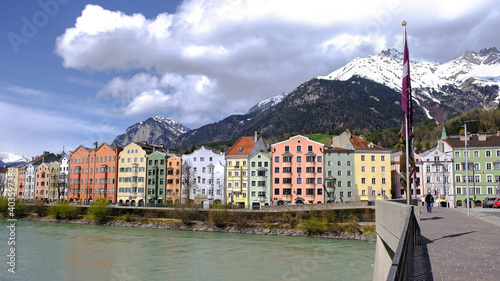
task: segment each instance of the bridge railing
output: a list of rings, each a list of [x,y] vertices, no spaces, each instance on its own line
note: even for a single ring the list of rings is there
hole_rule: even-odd
[[[412,280],[413,276],[414,256],[415,246],[421,245],[421,234],[419,224],[415,216],[414,210],[414,206],[410,206],[409,213],[396,250],[393,257],[387,280]]]

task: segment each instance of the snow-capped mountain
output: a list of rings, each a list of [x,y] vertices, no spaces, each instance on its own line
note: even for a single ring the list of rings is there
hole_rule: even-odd
[[[163,144],[167,145],[174,139],[180,135],[189,131],[189,128],[168,118],[156,116],[157,117],[151,117],[144,121],[135,124],[126,129],[125,133],[116,137],[114,141],[117,145],[125,146],[131,142],[146,141],[149,143],[158,145]]]
[[[261,109],[269,107],[275,105],[283,100],[283,99],[290,93],[286,92],[281,93],[281,94],[262,101],[252,107],[248,110],[247,114]]]
[[[27,156],[21,156],[10,153],[0,153],[0,167],[10,166],[25,163],[31,161],[31,157]]]
[[[429,116],[441,122],[449,118],[451,113],[455,110],[461,113],[471,109],[480,108],[492,108],[498,106],[500,98],[500,50],[495,47],[482,50],[478,52],[466,51],[461,56],[443,64],[417,59],[410,59],[410,71],[414,102],[428,110]],[[345,81],[354,76],[359,76],[385,85],[397,91],[401,91],[403,53],[393,49],[383,51],[379,54],[365,58],[356,58],[343,67],[325,76],[319,76],[318,79],[338,80]]]

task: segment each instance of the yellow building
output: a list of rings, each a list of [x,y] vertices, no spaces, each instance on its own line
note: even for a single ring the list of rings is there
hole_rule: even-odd
[[[145,188],[146,166],[147,151],[146,151],[141,143],[132,142],[123,148],[119,155],[118,172],[118,185],[117,202],[120,204],[135,206],[144,206],[146,201],[145,198]]]
[[[390,150],[374,144],[359,137],[354,136],[347,130],[339,136],[333,138],[331,146],[354,150],[354,162],[355,190],[357,190],[357,194],[360,201],[370,201],[382,199],[391,199],[391,173]]]
[[[49,170],[50,174],[49,187],[49,200],[50,202],[58,200],[60,183],[60,163],[58,162],[51,162]]]
[[[264,143],[262,139],[255,135],[255,137],[241,137],[231,148],[225,155],[226,161],[226,203],[244,208],[248,208],[248,166],[249,158],[262,151],[267,151]]]

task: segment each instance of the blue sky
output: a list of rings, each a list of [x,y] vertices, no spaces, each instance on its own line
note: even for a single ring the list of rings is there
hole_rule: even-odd
[[[451,60],[467,50],[477,51],[492,46],[500,47],[500,38],[496,30],[500,23],[500,7],[494,0],[470,1],[328,1],[324,0],[296,1],[233,0],[147,1],[85,1],[63,0],[17,1],[0,1],[0,117],[2,121],[0,151],[33,156],[47,150],[59,153],[64,145],[67,152],[80,145],[90,146],[95,141],[110,142],[132,124],[156,115],[170,118],[193,129],[232,115],[244,113],[257,102],[293,89],[313,77],[328,74],[355,58],[378,54],[386,48],[402,49],[402,20],[408,21],[410,56],[441,62]]]

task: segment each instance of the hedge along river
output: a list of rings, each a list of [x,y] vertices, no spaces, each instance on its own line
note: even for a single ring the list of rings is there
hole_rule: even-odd
[[[253,235],[132,228],[111,227],[90,225],[61,224],[46,222],[16,221],[15,244],[16,265],[15,274],[8,272],[9,239],[9,222],[0,219],[0,280],[99,280],[122,281],[153,280],[309,280],[372,280],[375,251],[375,243],[362,241],[313,238]]]

